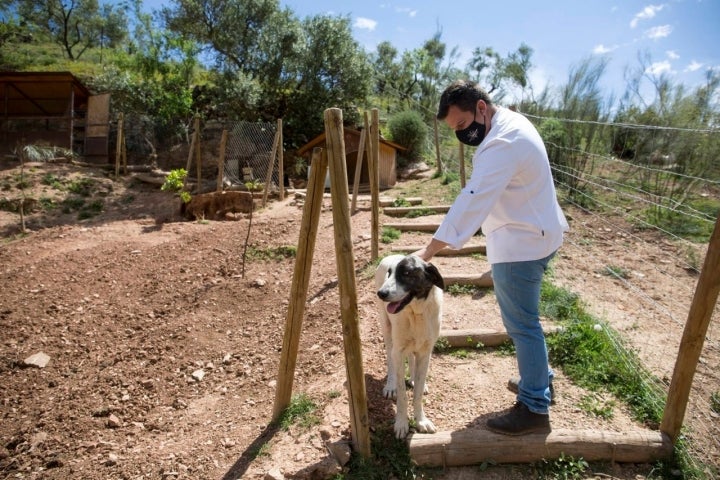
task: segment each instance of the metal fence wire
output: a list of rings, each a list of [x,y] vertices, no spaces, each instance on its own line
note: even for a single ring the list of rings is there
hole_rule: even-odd
[[[226,158],[224,168],[224,185],[243,185],[247,183],[264,183],[268,177],[268,171],[274,168],[273,147],[277,129],[277,123],[253,123],[245,121],[239,121],[226,124],[228,135],[226,149]],[[271,178],[272,185],[278,187],[280,181],[278,173],[273,170]]]

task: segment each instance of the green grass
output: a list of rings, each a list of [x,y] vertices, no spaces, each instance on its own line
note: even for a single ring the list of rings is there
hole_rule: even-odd
[[[294,258],[297,254],[297,246],[286,246],[270,247],[262,249],[250,246],[247,252],[247,257],[255,260],[278,261],[289,258]]]
[[[401,235],[401,231],[395,228],[383,227],[382,233],[380,239],[381,242],[387,244],[399,239]]]
[[[289,405],[282,413],[277,421],[280,428],[287,431],[292,425],[296,425],[304,429],[319,424],[320,420],[315,413],[318,407],[309,396],[305,394],[299,394],[293,396]]]

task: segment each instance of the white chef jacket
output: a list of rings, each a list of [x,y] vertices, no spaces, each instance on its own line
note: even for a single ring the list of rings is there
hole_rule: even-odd
[[[487,257],[490,264],[543,259],[557,250],[563,242],[563,234],[569,227],[558,201],[545,146],[538,132],[529,120],[520,114],[498,106],[491,122],[491,129],[472,157],[473,169],[471,177],[454,202],[434,235],[436,239],[449,244],[452,248],[461,248],[481,227],[486,239]]]

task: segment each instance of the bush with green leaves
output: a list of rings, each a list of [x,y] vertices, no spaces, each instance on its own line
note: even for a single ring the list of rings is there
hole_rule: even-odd
[[[187,176],[187,171],[183,168],[173,170],[167,175],[164,183],[161,187],[161,190],[174,192],[178,194],[185,204],[190,201],[191,197],[190,193],[184,190],[184,182]]]
[[[390,137],[392,141],[408,149],[402,153],[401,157],[411,161],[421,158],[427,135],[427,128],[420,113],[413,110],[407,110],[398,113],[391,117],[388,122]]]

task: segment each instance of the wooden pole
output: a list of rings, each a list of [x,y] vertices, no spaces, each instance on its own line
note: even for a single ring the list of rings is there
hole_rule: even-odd
[[[283,123],[281,117],[277,121],[277,127],[279,134],[278,166],[279,176],[279,200],[283,201],[285,197],[284,182],[284,158],[283,135],[283,130],[282,132]]]
[[[437,169],[438,175],[442,175],[443,171],[443,167],[440,152],[439,133],[438,122],[437,118],[434,118],[434,136],[436,152],[436,157]]]
[[[227,129],[223,129],[221,137],[219,156],[218,165],[218,171],[216,189],[217,192],[223,192],[223,183],[225,163],[226,149],[228,132]]]
[[[183,190],[186,187],[188,178],[190,174],[190,167],[191,169],[193,155],[195,151],[196,137],[198,131],[199,119],[196,115],[194,122],[193,132],[191,136],[191,142],[190,147],[188,153],[188,157],[185,171],[186,170],[187,174],[184,180],[183,185]]]
[[[293,280],[291,285],[290,298],[285,327],[285,331],[277,381],[276,395],[273,410],[273,419],[277,420],[282,413],[290,404],[299,342],[302,329],[302,324],[320,215],[322,208],[324,189],[324,183],[328,162],[326,152],[319,148],[314,148],[312,155],[312,164],[311,177],[309,181],[300,230]]]
[[[196,115],[195,120],[195,129],[196,133],[195,144],[196,168],[197,193],[202,192],[202,180],[201,176],[202,164],[201,147],[200,124],[200,117]]]
[[[355,449],[364,457],[370,457],[369,418],[368,414],[367,397],[363,368],[361,339],[359,329],[357,297],[355,281],[355,269],[348,200],[347,172],[342,117],[342,110],[335,108],[331,108],[324,111],[326,139],[330,169],[332,209],[335,239],[335,250],[338,273],[341,315],[350,403],[351,432]]]
[[[660,429],[665,433],[675,442],[680,432],[685,414],[693,379],[702,350],[705,338],[720,291],[720,217],[719,215],[710,239],[704,263],[696,288],[681,341]]]
[[[122,141],[121,154],[123,166],[123,171],[124,175],[128,175],[127,155],[126,140],[126,136],[124,132],[124,121],[123,124]]]
[[[548,434],[531,434],[519,436],[511,436],[493,433],[483,429],[470,428],[451,432],[438,432],[434,434],[411,434],[408,441],[411,458],[420,466],[446,467],[479,464],[486,462],[509,463],[532,463],[545,459],[554,459],[564,455],[591,461],[600,461],[642,463],[649,463],[672,456],[673,447],[670,439],[661,432],[646,430],[619,432],[588,430],[587,431],[558,429]]]
[[[115,174],[116,180],[119,176],[119,172],[121,160],[122,150],[123,127],[124,115],[122,111],[118,115],[117,135],[116,144],[115,169]]]
[[[377,260],[379,256],[379,160],[379,109],[373,108],[371,112],[372,123],[370,128],[371,154],[369,157],[369,171],[371,191],[371,261]]]
[[[367,111],[364,114],[364,127],[360,135],[354,178],[353,187],[353,192],[351,206],[351,214],[355,214],[357,210],[357,198],[359,191],[360,179],[365,151],[365,145],[369,123],[368,120]]]
[[[274,168],[277,151],[279,144],[281,135],[281,131],[277,131],[274,138],[274,141],[270,157],[270,164],[268,169],[266,173],[265,185],[262,204],[264,208],[266,206],[268,197],[270,184],[272,180],[272,173]]]

